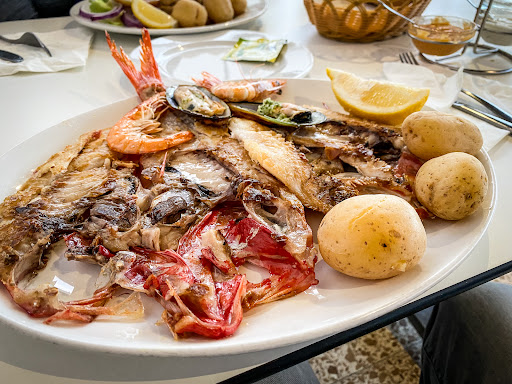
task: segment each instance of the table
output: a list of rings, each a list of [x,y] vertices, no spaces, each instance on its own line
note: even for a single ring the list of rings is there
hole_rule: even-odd
[[[488,270],[488,278],[504,273],[512,268],[508,262],[512,259],[507,242],[509,216],[512,211],[512,202],[506,197],[512,194],[512,182],[509,177],[509,165],[512,160],[512,139],[509,135],[490,151],[498,181],[498,198],[496,212],[488,230],[471,254],[455,271],[418,299],[397,311],[316,344],[306,343],[257,353],[245,354],[224,358],[180,359],[180,371],[168,372],[164,358],[130,357],[75,350],[23,335],[4,326],[0,327],[0,377],[6,382],[52,384],[66,383],[75,384],[85,380],[99,384],[115,382],[145,383],[158,381],[164,384],[185,383],[213,383],[230,378],[254,366],[280,358],[276,363],[265,366],[266,373],[285,367],[363,334],[429,305],[465,288],[483,282],[483,276],[457,286],[457,284]],[[112,59],[101,32],[96,32],[87,65],[83,68],[48,74],[20,74],[0,78],[1,99],[0,113],[4,135],[0,144],[0,156],[41,130],[73,116],[134,95],[129,82],[119,82],[120,71]],[[292,39],[307,46],[315,56],[315,63],[309,78],[326,78],[324,71],[326,66],[338,66],[368,76],[377,75],[373,59],[364,55],[370,45],[345,44],[323,38],[309,22],[302,4],[296,0],[270,1],[268,11],[259,19],[247,24],[244,28]],[[0,34],[27,31],[47,31],[78,26],[69,18],[50,19],[0,23]],[[473,18],[474,11],[466,1],[461,0],[449,2],[434,0],[425,13],[458,15]],[[404,50],[412,48],[407,37],[403,36],[376,44],[381,48],[398,53],[397,48]],[[114,35],[116,42],[128,52],[139,44],[136,36]],[[501,75],[499,80],[512,86],[512,75]]]

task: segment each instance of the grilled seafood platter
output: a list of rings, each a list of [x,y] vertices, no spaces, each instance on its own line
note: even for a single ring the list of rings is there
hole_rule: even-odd
[[[152,52],[149,34],[143,31],[141,71],[106,35],[113,56],[134,86],[142,102],[111,127],[88,132],[37,168],[13,195],[7,197],[0,205],[0,278],[12,300],[30,316],[52,325],[64,322],[89,323],[99,316],[138,318],[142,312],[141,293],[156,300],[163,309],[161,320],[176,339],[192,335],[217,339],[235,334],[246,312],[258,306],[296,295],[319,283],[314,268],[319,258],[306,217],[306,209],[324,214],[341,201],[360,194],[387,193],[402,197],[425,219],[433,216],[417,201],[411,184],[422,161],[404,149],[404,143],[399,130],[322,108],[301,105],[292,112],[310,116],[293,126],[255,119],[231,107],[232,103],[262,103],[285,87],[286,80],[223,82],[208,74],[195,81],[197,86],[174,85],[168,88],[162,83]],[[28,283],[46,267],[48,252],[58,245],[64,246],[66,259],[96,265],[99,275],[97,288],[91,297],[70,301],[63,301],[56,286],[31,287]],[[252,282],[241,269],[245,265],[265,271],[262,281]]]

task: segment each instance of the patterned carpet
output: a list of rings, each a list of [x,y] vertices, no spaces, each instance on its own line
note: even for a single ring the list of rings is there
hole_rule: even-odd
[[[418,384],[420,372],[419,367],[422,341],[420,336],[407,318],[401,320],[339,347],[333,349],[314,358],[309,361],[321,384]],[[512,272],[497,279],[498,282],[512,285]]]

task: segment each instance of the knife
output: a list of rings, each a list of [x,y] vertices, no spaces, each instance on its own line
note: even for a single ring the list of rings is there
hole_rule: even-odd
[[[0,59],[10,62],[15,63],[23,62],[24,58],[18,55],[7,51],[1,50],[0,51]]]
[[[461,88],[461,92],[477,101],[486,107],[500,117],[510,122],[512,122],[512,115],[500,108],[496,105],[487,100],[482,97],[475,94],[467,90]]]
[[[453,108],[460,110],[468,114],[499,128],[507,130],[512,133],[512,123],[508,121],[475,108],[461,102],[455,101],[452,105]]]

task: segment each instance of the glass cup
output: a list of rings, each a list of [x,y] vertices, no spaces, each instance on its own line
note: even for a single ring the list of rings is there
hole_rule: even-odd
[[[429,16],[423,16],[413,19],[415,23],[408,26],[408,34],[411,38],[413,43],[421,53],[436,56],[446,56],[454,53],[463,48],[465,44],[471,40],[475,34],[478,26],[472,21],[458,17],[438,16],[431,15]]]

